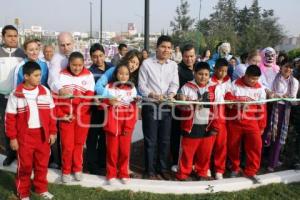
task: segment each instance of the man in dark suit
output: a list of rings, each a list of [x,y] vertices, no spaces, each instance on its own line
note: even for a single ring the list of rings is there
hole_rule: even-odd
[[[123,56],[125,56],[126,52],[127,54],[128,48],[127,50],[127,45],[123,43],[121,43],[120,45],[119,43],[118,49],[118,53],[114,55],[114,56],[111,61],[111,63],[115,66],[117,65]]]

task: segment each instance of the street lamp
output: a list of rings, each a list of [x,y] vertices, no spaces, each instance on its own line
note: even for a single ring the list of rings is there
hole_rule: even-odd
[[[144,19],[145,21],[144,25],[145,23],[144,38],[144,49],[150,50],[149,49],[149,19],[150,11],[149,0],[145,0],[145,10],[144,17],[145,15]]]
[[[103,24],[103,2],[104,1],[100,0],[100,28],[99,35],[100,33],[99,37],[99,41],[101,45],[102,43],[102,38]]]
[[[90,2],[90,39],[92,39],[92,30],[93,32],[92,27],[92,3],[90,0],[89,4]]]
[[[144,16],[143,16],[136,14],[134,15],[140,18],[141,18],[142,23],[141,28],[141,34],[143,34],[144,24]]]

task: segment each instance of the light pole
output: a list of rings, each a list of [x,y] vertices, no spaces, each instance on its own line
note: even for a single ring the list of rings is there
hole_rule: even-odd
[[[144,23],[145,25],[144,30],[145,28],[144,33],[144,49],[150,50],[149,49],[149,13],[150,15],[149,11],[150,9],[149,4],[149,0],[145,0],[145,12],[144,17],[145,23]]]
[[[92,30],[93,32],[92,25],[92,3],[90,0],[89,4],[90,2],[90,39],[92,39]]]
[[[202,0],[200,0],[199,13],[199,21],[200,23],[201,16],[202,2]]]
[[[103,2],[104,1],[100,0],[100,28],[99,35],[100,33],[99,37],[99,41],[101,45],[102,43],[102,39],[103,25]]]
[[[141,23],[142,21],[141,26],[141,34],[143,34],[144,24],[144,16],[143,16],[136,14],[134,15],[140,18],[141,18]]]
[[[201,48],[200,50],[201,47],[201,21],[200,23],[201,18],[201,14],[202,4],[202,0],[198,0],[200,1],[199,4],[200,2],[199,9],[199,23],[198,21],[199,25],[199,31],[198,29],[199,33],[199,39],[196,41],[200,41],[196,43],[198,43],[198,51],[199,55],[200,53]]]

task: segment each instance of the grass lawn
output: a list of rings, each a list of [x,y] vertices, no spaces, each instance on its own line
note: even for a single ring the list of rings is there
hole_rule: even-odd
[[[169,194],[163,195],[148,193],[140,192],[136,193],[129,191],[108,192],[100,188],[84,188],[80,186],[68,186],[52,184],[49,185],[49,191],[54,194],[56,200],[147,200],[159,200],[157,199],[166,200],[177,200],[181,199],[188,200],[195,200],[199,199],[212,200],[257,200],[261,199],[266,200],[266,199],[275,200],[287,200],[291,199],[298,200],[300,199],[300,183],[296,183],[287,185],[283,184],[275,184],[261,187],[256,189],[246,190],[238,192],[228,193],[203,194],[197,195],[179,195]],[[14,174],[2,171],[0,171],[0,200],[15,200],[17,199],[14,193]],[[35,200],[41,199],[34,195],[33,194],[32,199]]]

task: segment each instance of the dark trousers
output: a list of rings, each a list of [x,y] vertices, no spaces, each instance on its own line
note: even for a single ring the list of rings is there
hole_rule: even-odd
[[[175,117],[172,117],[172,121],[171,138],[171,149],[172,161],[172,165],[177,165],[178,163],[179,152],[180,144],[181,130],[180,125],[181,121],[179,119],[175,119]],[[178,117],[180,116],[180,110],[175,108],[175,116]]]
[[[167,106],[160,107],[158,104],[154,104],[150,105],[142,105],[142,126],[144,137],[144,142],[145,164],[145,173],[151,175],[157,172],[164,172],[169,170],[169,162],[170,144],[171,122],[172,118],[171,117],[171,109]],[[155,158],[157,158],[157,162],[156,164]]]
[[[1,125],[0,126],[0,133],[1,143],[4,144],[7,157],[17,158],[16,157],[16,152],[11,149],[10,146],[10,141],[8,137],[6,136],[5,131],[5,111],[8,99],[6,99],[4,95],[0,94],[0,121]]]
[[[57,139],[53,145],[51,145],[51,153],[49,161],[49,164],[54,163],[58,165],[58,167],[61,167],[61,142],[59,128],[56,129],[58,130],[57,133]],[[58,123],[57,122],[57,127],[58,127]]]
[[[90,127],[86,143],[87,148],[86,153],[86,164],[88,171],[92,174],[99,174],[101,169],[104,169],[106,166],[106,138],[104,133],[102,124],[104,120],[104,112],[103,110],[99,110],[95,107],[92,107],[91,124],[92,127]],[[93,126],[97,126],[98,127],[93,127]]]
[[[300,116],[300,105],[296,105],[298,106],[292,106],[291,113],[291,118],[290,123],[294,128],[292,135],[290,138],[291,142],[287,144],[293,146],[290,148],[294,151],[291,152],[292,158],[292,164],[299,164],[300,162],[300,122],[299,124]]]

